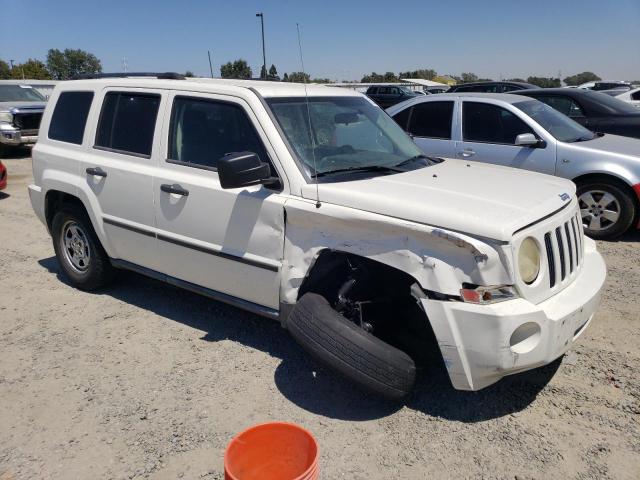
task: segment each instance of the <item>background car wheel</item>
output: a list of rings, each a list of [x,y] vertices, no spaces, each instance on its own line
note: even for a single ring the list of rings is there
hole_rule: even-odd
[[[624,190],[622,186],[612,181],[604,180],[578,184],[577,193],[585,234],[595,239],[602,239],[613,238],[622,234],[631,226],[636,214],[636,206],[633,198]]]
[[[63,272],[73,285],[80,289],[90,291],[104,286],[113,279],[115,272],[106,253],[102,247],[98,238],[85,211],[76,205],[64,205],[54,216],[52,222],[52,236],[55,253]]]
[[[415,363],[407,354],[372,335],[348,320],[332,308],[328,301],[323,296],[313,293],[306,293],[300,298],[287,320],[286,327],[294,338],[305,350],[322,363],[345,376],[365,389],[390,399],[399,400],[405,397],[411,390],[415,381]]]

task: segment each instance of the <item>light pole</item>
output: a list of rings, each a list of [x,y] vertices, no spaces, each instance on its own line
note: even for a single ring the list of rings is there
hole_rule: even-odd
[[[263,65],[264,79],[268,78],[267,77],[266,60],[265,46],[264,33],[264,15],[261,11],[260,13],[256,13],[256,17],[260,17],[261,23],[262,39],[263,61]],[[262,71],[261,73],[261,78],[263,78]]]

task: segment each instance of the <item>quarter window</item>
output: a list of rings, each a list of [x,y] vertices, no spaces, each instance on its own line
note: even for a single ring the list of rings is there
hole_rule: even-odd
[[[443,139],[451,139],[452,122],[454,102],[450,101],[436,101],[434,102],[425,102],[414,106],[410,121],[409,132],[416,136]]]
[[[161,96],[154,94],[144,94],[120,92],[110,92],[105,95],[99,122],[95,145],[97,147],[150,158],[156,121]]]
[[[412,109],[411,107],[403,110],[399,112],[392,117],[398,125],[402,127],[403,130],[407,131],[408,129],[408,123],[409,117]]]
[[[517,136],[524,133],[534,133],[532,129],[521,120],[513,113],[501,107],[495,105],[476,102],[464,102],[463,109],[463,137],[465,141],[489,143],[502,144],[514,144]]]
[[[228,153],[249,151],[257,154],[262,161],[268,162],[267,154],[257,134],[243,108],[235,104],[188,97],[177,97],[173,105],[169,138],[169,160],[173,162],[212,169],[216,169],[218,160]]]
[[[52,117],[49,127],[48,135],[50,139],[76,144],[82,144],[87,119],[93,96],[93,92],[73,91],[75,92],[62,92],[59,96]]]

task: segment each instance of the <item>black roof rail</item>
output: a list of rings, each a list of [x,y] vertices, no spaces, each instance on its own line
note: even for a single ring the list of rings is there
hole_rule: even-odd
[[[120,72],[118,73],[106,73],[84,74],[80,74],[73,77],[74,80],[92,79],[111,78],[147,77],[153,77],[159,79],[184,80],[185,76],[181,74],[174,72]]]

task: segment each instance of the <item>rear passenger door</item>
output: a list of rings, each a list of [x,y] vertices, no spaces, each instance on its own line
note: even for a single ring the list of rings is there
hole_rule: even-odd
[[[477,101],[462,101],[462,142],[456,142],[456,156],[462,159],[486,162],[506,166],[536,171],[553,175],[555,173],[556,157],[555,146],[547,144],[537,148],[517,146],[514,142],[518,134],[531,133],[540,138],[533,129],[513,112],[501,106]]]
[[[155,218],[153,192],[153,175],[156,165],[153,154],[157,148],[155,132],[161,124],[160,114],[164,99],[162,91],[133,89],[112,88],[104,90],[94,103],[92,119],[98,117],[97,125],[93,124],[90,134],[92,140],[91,145],[80,159],[79,173],[87,184],[92,210],[100,214],[111,256],[152,269],[157,268],[157,254],[155,236]]]
[[[154,186],[160,267],[161,272],[183,281],[275,310],[279,309],[280,269],[284,245],[284,199],[277,190],[260,185],[235,189],[222,189],[218,178],[217,163],[222,156],[230,152],[250,151],[256,153],[265,163],[276,157],[247,102],[237,97],[191,93],[173,95],[168,105],[163,130],[162,158]],[[278,175],[272,163],[272,175]]]
[[[451,100],[449,101],[432,101],[422,102],[414,105],[408,119],[408,131],[413,137],[415,142],[422,151],[431,156],[446,157],[453,157],[455,150],[453,135],[454,129],[453,125],[454,119],[454,112],[455,102]]]

